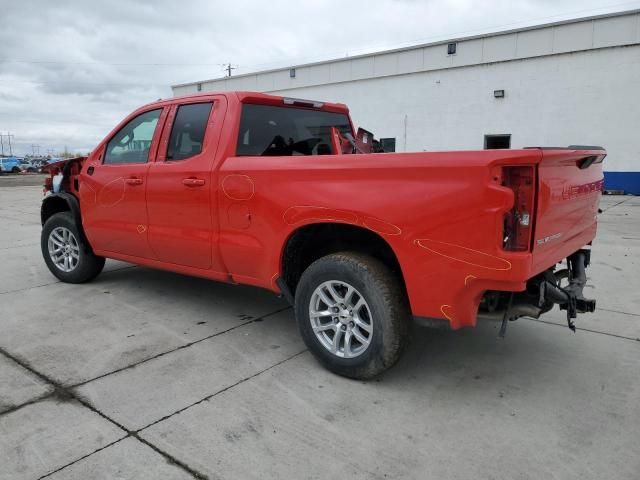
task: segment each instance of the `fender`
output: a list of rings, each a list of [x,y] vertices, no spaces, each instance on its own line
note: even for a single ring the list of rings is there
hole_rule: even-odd
[[[79,201],[73,194],[65,192],[61,192],[59,193],[53,193],[45,197],[42,203],[41,210],[41,224],[44,225],[48,218],[57,213],[67,211],[71,213],[76,223],[80,235],[85,244],[91,246],[85,234],[82,223]]]

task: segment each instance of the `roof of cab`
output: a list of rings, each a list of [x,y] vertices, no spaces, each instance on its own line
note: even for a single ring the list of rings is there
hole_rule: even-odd
[[[163,99],[145,105],[139,108],[146,108],[154,106],[161,106],[178,103],[187,100],[196,100],[201,97],[209,97],[213,95],[223,95],[228,97],[234,95],[242,103],[262,104],[273,105],[284,105],[284,99],[289,97],[285,97],[266,94],[258,92],[242,91],[227,91],[225,92],[200,92],[196,94],[192,94]],[[311,100],[293,99],[311,103],[319,103],[323,105],[317,109],[341,113],[348,113],[348,108],[346,104]]]

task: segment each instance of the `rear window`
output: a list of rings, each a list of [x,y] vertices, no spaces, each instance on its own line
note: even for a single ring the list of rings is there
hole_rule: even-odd
[[[336,127],[342,133],[352,133],[348,117],[344,114],[305,109],[262,105],[243,104],[236,154],[240,156],[279,156],[331,154],[331,127]]]

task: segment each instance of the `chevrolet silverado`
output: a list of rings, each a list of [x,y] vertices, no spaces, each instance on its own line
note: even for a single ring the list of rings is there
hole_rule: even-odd
[[[453,329],[475,325],[479,315],[500,319],[502,335],[508,322],[524,315],[536,318],[556,305],[566,311],[570,328],[577,313],[593,311],[596,302],[583,296],[603,181],[602,162],[607,153],[600,147],[539,148],[411,153],[384,153],[367,130],[355,130],[346,105],[244,92],[200,94],[155,102],[130,113],[88,156],[50,164],[42,208],[42,253],[49,270],[63,282],[87,282],[101,273],[106,257],[225,282],[263,287],[285,297],[293,306],[301,335],[313,355],[332,372],[355,378],[372,378],[395,363],[408,342],[412,319]]]

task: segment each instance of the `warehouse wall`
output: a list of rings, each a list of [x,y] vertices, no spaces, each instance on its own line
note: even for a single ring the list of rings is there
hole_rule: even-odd
[[[175,95],[191,93],[199,88],[204,91],[251,90],[289,96],[347,103],[356,124],[374,132],[377,137],[395,137],[397,151],[480,149],[484,147],[484,136],[491,134],[511,134],[511,147],[532,146],[566,146],[572,144],[603,145],[609,153],[605,163],[606,187],[640,193],[640,15],[636,10],[625,14],[588,19],[458,40],[456,55],[447,55],[446,43],[441,43],[296,67],[294,78],[288,68],[172,87]],[[505,98],[494,98],[493,90],[505,90]]]
[[[484,134],[512,134],[512,147],[527,146],[566,146],[570,144],[604,145],[609,153],[605,169],[615,171],[639,170],[640,161],[640,84],[640,46],[609,50],[600,50],[443,70],[294,89],[271,91],[275,94],[322,100],[343,102],[349,105],[354,122],[372,131],[379,137],[396,137],[398,150],[405,150],[405,124],[406,128],[406,151],[484,148]],[[505,98],[494,98],[493,90],[505,89]]]
[[[543,25],[510,31],[463,38],[412,47],[297,66],[293,77],[289,68],[284,68],[173,86],[174,96],[196,92],[199,85],[203,91],[224,90],[272,91],[354,81],[380,77],[469,66],[619,46],[640,45],[640,13],[633,11]],[[449,42],[457,42],[457,52],[449,56],[447,46]]]

